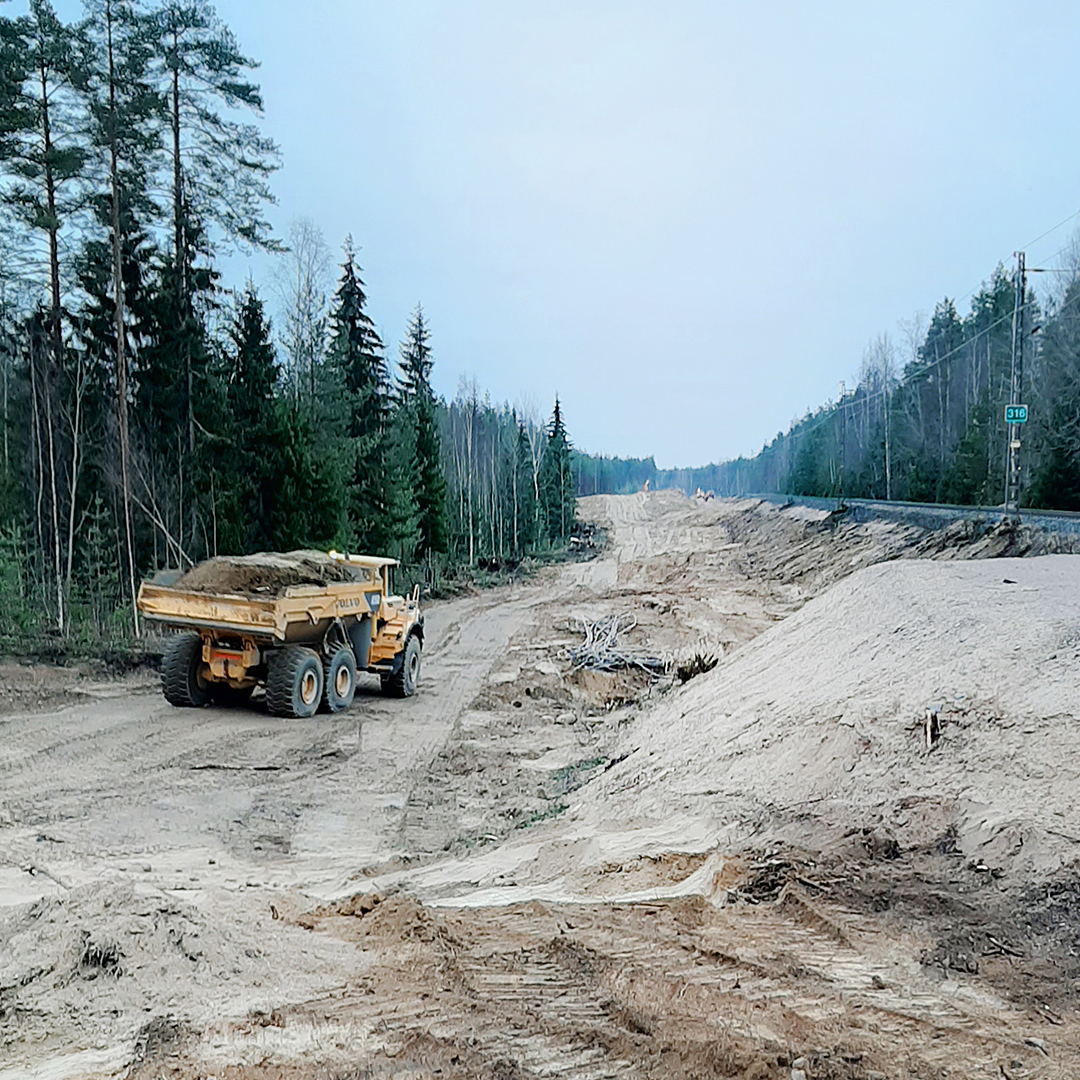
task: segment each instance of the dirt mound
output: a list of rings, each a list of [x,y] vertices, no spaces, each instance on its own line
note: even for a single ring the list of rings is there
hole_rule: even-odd
[[[276,917],[261,900],[253,903],[245,894],[219,894],[211,910],[186,903],[157,888],[113,879],[67,890],[63,895],[5,910],[0,917],[0,1061],[26,1066],[25,1075],[40,1075],[36,1067],[45,1058],[62,1059],[74,1047],[91,1055],[85,1068],[56,1069],[55,1076],[101,1075],[160,1076],[155,1061],[210,1025],[239,1022],[254,1009],[267,1010],[286,971],[290,989],[302,999],[324,987],[330,967],[351,969],[351,959],[326,940]]]
[[[991,867],[1034,873],[1052,872],[1075,857],[1080,815],[1074,798],[1075,768],[1067,764],[1080,759],[1080,557],[1062,555],[972,562],[896,561],[855,572],[737,652],[730,660],[671,694],[628,735],[625,761],[583,789],[585,813],[627,827],[652,821],[672,826],[672,807],[684,807],[685,824],[749,834],[769,825],[805,842],[815,829],[819,846],[856,826],[891,829],[902,848],[913,842],[910,800],[917,795],[956,807],[957,842],[968,857],[977,855]],[[929,750],[925,732],[926,710],[938,713],[941,733]]]
[[[130,885],[102,884],[77,888],[61,898],[46,899],[9,913],[0,922],[0,938],[6,945],[0,953],[0,1044],[8,1031],[33,1029],[39,1038],[75,1030],[84,1038],[92,1038],[107,1029],[122,1027],[149,1012],[167,1012],[177,984],[212,985],[251,965],[251,956],[223,939],[197,909],[160,893],[140,893]]]
[[[350,582],[359,579],[355,569],[318,551],[302,550],[288,553],[265,552],[246,556],[219,556],[200,563],[177,580],[176,588],[199,592],[241,595],[281,595],[288,587],[304,585],[324,586],[334,583]]]
[[[411,896],[399,895],[388,898],[379,893],[360,893],[341,901],[321,906],[297,918],[298,925],[313,930],[328,921],[339,923],[337,933],[352,940],[375,939],[383,942],[412,941],[432,942],[438,935],[438,929],[429,910]],[[349,920],[346,930],[342,926],[339,920]]]

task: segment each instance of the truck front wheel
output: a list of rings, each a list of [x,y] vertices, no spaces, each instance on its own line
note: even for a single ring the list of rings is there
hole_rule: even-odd
[[[319,654],[310,648],[293,645],[278,650],[270,659],[266,688],[267,710],[273,715],[291,718],[306,718],[314,715],[322,699],[324,683],[324,674]]]
[[[202,675],[202,639],[198,633],[183,633],[172,638],[167,645],[162,660],[162,681],[164,696],[170,704],[180,707],[202,707],[210,700],[210,684]]]
[[[392,696],[399,697],[409,697],[415,693],[421,666],[421,646],[417,635],[411,635],[408,639],[404,652],[401,665],[397,672],[383,680],[383,689]]]

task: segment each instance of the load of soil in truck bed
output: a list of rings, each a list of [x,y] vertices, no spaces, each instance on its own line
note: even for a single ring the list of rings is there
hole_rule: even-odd
[[[287,553],[259,553],[247,556],[218,556],[198,564],[175,582],[175,588],[197,592],[252,596],[280,596],[288,587],[300,585],[326,586],[333,583],[354,582],[359,578],[357,570],[318,551],[301,550]]]

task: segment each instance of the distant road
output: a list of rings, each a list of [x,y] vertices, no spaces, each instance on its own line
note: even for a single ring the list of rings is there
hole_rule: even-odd
[[[930,528],[938,528],[955,520],[973,520],[994,524],[1002,519],[1002,507],[978,507],[865,499],[804,497],[770,493],[755,493],[744,497],[761,499],[778,505],[791,504],[807,506],[830,511],[843,507],[853,521],[866,521],[883,518],[902,521]],[[1049,532],[1080,534],[1080,513],[1074,512],[1022,509],[1020,513],[1021,520],[1024,524],[1044,529]]]

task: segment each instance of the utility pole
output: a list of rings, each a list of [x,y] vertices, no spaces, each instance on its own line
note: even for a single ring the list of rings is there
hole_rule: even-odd
[[[1023,360],[1024,337],[1023,331],[1026,284],[1025,253],[1017,252],[1017,260],[1014,311],[1012,326],[1011,377],[1009,406],[1006,410],[1006,463],[1003,520],[1015,519],[1019,523],[1020,479],[1020,425],[1026,421],[1026,409],[1022,405]]]
[[[838,497],[839,503],[843,505],[844,489],[844,470],[846,455],[846,429],[844,409],[846,390],[845,382],[841,381],[839,385],[839,405],[838,409],[840,426],[840,451],[839,474],[839,490]]]

